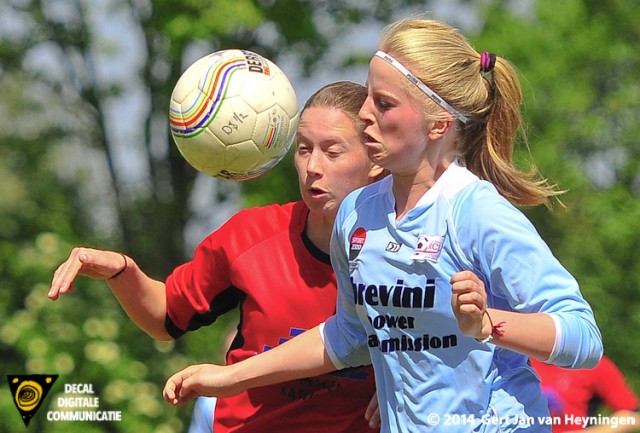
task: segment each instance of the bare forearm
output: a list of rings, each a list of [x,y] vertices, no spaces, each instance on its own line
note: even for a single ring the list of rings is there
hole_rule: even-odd
[[[495,331],[493,335],[492,343],[543,361],[547,360],[551,354],[555,341],[555,324],[553,320],[549,315],[542,313],[530,313],[530,314],[499,310],[489,308],[487,311],[490,316],[494,326],[501,324],[499,328],[504,335],[500,336]]]
[[[315,376],[336,370],[325,351],[318,327],[304,333],[273,349],[229,366],[222,366],[210,364],[200,364],[190,366],[174,374],[167,380],[163,393],[164,400],[172,404],[184,404],[199,396],[205,396],[226,397],[235,395],[252,388],[274,384],[305,377]]]
[[[451,277],[452,293],[451,304],[460,329],[464,335],[484,341],[492,338],[492,343],[539,360],[551,362],[562,367],[577,368],[593,368],[602,356],[602,338],[590,308],[583,302],[569,303],[562,309],[552,312],[534,312],[528,313],[487,308],[487,295],[482,281],[472,271],[461,271]]]
[[[237,385],[239,391],[301,378],[316,376],[336,370],[324,348],[319,329],[316,327],[268,351],[231,366],[230,373]]]
[[[115,296],[127,314],[135,324],[152,337],[159,340],[171,340],[172,338],[167,332],[164,325],[166,313],[166,303],[165,284],[146,275],[137,265],[134,261],[128,258],[126,270],[114,279],[106,280]]]

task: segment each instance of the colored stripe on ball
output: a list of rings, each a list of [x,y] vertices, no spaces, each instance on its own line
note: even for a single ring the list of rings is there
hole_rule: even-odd
[[[246,61],[242,56],[219,64],[216,64],[209,69],[204,77],[201,92],[191,106],[181,112],[170,108],[169,118],[171,131],[174,135],[182,137],[191,137],[200,134],[206,126],[210,124],[216,116],[222,104],[228,85],[231,75],[238,69],[246,68]]]

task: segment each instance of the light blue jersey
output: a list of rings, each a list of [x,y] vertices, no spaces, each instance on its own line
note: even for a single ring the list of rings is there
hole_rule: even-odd
[[[217,398],[200,396],[195,401],[191,422],[187,433],[213,433],[213,419]]]
[[[591,308],[581,295],[576,281],[560,264],[525,216],[500,195],[490,183],[482,181],[462,166],[453,163],[407,215],[396,222],[391,177],[356,191],[345,199],[338,213],[331,248],[331,256],[339,287],[337,314],[326,322],[322,330],[326,348],[334,364],[340,368],[370,363],[374,365],[384,432],[421,432],[425,431],[476,432],[552,431],[543,425],[550,415],[537,378],[524,355],[462,336],[452,310],[450,278],[459,271],[471,270],[484,281],[490,307],[521,312],[546,312],[554,319],[556,326],[556,343],[549,361],[565,367],[592,367],[602,355],[602,342]]]

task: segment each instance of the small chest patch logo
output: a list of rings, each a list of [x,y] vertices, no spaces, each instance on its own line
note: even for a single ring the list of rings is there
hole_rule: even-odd
[[[396,253],[400,250],[401,246],[401,244],[399,243],[391,242],[390,241],[385,249],[385,251],[389,252]]]
[[[444,242],[444,236],[426,235],[420,235],[418,239],[418,243],[412,257],[412,260],[421,262],[428,261],[436,263],[439,259]]]

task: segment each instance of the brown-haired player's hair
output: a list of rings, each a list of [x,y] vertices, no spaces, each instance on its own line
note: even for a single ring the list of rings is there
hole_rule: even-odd
[[[358,116],[361,107],[367,97],[367,89],[362,85],[349,81],[338,81],[325,85],[309,97],[303,108],[303,112],[308,108],[314,107],[335,108],[341,111],[351,118],[358,130],[362,132],[364,129],[364,123]]]

